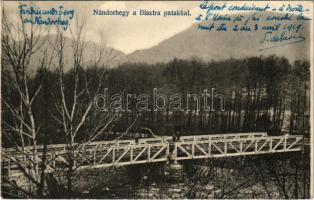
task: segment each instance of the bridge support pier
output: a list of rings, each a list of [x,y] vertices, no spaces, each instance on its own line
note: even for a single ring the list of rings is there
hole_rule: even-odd
[[[168,164],[173,164],[171,163],[176,164],[178,163],[176,157],[176,155],[172,153],[169,153],[167,157],[168,159],[167,165]]]
[[[164,166],[164,174],[166,178],[166,179],[170,180],[174,182],[179,182],[183,180],[185,176],[183,169],[183,165],[182,165],[178,163],[169,163]]]

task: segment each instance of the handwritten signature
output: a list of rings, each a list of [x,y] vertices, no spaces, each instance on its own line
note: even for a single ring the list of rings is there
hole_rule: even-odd
[[[275,34],[271,31],[264,33],[264,38],[261,40],[260,41],[261,44],[266,43],[278,44],[276,45],[260,49],[258,50],[260,51],[268,49],[286,45],[303,42],[306,38],[304,36],[293,33],[288,33],[284,31],[275,33]]]

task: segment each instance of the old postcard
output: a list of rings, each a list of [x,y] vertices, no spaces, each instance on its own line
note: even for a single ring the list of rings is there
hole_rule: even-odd
[[[283,199],[313,199],[313,134],[313,43],[313,1],[307,1],[74,1],[15,1],[3,0],[1,7],[1,198],[70,199]]]

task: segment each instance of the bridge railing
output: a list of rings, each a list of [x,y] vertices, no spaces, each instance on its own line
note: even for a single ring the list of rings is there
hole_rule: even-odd
[[[252,133],[240,133],[220,134],[216,134],[202,135],[182,136],[179,137],[181,142],[185,141],[189,141],[208,140],[227,139],[246,138],[252,138],[267,137],[267,133],[265,132],[254,132]],[[162,137],[151,138],[147,138],[139,139],[139,143],[143,144],[146,143],[152,143],[169,142],[173,140],[174,139],[170,136],[160,136]]]
[[[172,137],[170,136],[159,136],[161,137],[151,138],[147,138],[139,139],[138,142],[140,144],[147,144],[145,143],[149,144],[156,143],[168,142],[172,140]]]
[[[190,141],[207,140],[211,140],[228,139],[246,138],[252,138],[267,137],[267,133],[265,132],[256,132],[252,133],[237,133],[223,134],[205,135],[186,136],[184,136],[180,137],[180,140],[183,141]]]
[[[97,141],[85,143],[76,143],[73,145],[75,148],[76,144],[77,146],[92,147],[99,145],[102,146],[116,146],[127,145],[131,145],[135,144],[135,140],[131,139],[133,140],[121,140],[103,141]],[[66,144],[49,144],[51,145],[46,145],[46,149],[50,151],[51,150],[58,151],[67,150],[68,148]],[[7,152],[11,152],[22,151],[30,152],[35,149],[34,148],[33,146],[25,146],[27,147],[7,148],[3,148],[3,150]],[[45,147],[43,146],[45,145],[37,145],[36,148],[39,152],[43,151]]]

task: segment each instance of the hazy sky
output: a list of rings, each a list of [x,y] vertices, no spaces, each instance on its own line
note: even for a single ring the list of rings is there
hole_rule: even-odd
[[[148,48],[158,44],[160,42],[188,28],[195,22],[195,18],[200,12],[199,6],[202,1],[186,1],[178,2],[172,1],[164,2],[160,1],[152,2],[153,1],[139,2],[133,1],[129,2],[115,1],[95,1],[83,2],[85,1],[71,2],[68,1],[64,2],[36,2],[36,6],[43,8],[47,8],[56,7],[64,3],[65,8],[75,8],[76,16],[81,17],[86,20],[87,24],[86,31],[87,40],[99,41],[100,37],[106,40],[108,45],[124,52],[125,53],[129,53],[136,50]],[[132,16],[127,17],[115,16],[93,16],[93,9],[112,10],[128,10],[130,11],[143,9],[148,10],[184,10],[189,9],[192,15],[188,17],[184,16],[177,17],[173,16],[164,18],[163,16]],[[18,2],[3,2],[6,10],[11,19],[17,19],[18,15]],[[270,2],[266,1],[260,2],[259,1],[247,3],[250,4],[261,5]],[[307,6],[311,8],[311,2],[306,2]],[[235,2],[228,2],[228,4],[235,4]],[[23,3],[29,4],[31,3],[27,1]],[[281,4],[284,2],[277,2],[277,4]],[[300,2],[295,2],[292,4],[297,4]],[[162,11],[160,15],[164,15]],[[222,4],[225,2],[219,2]]]

